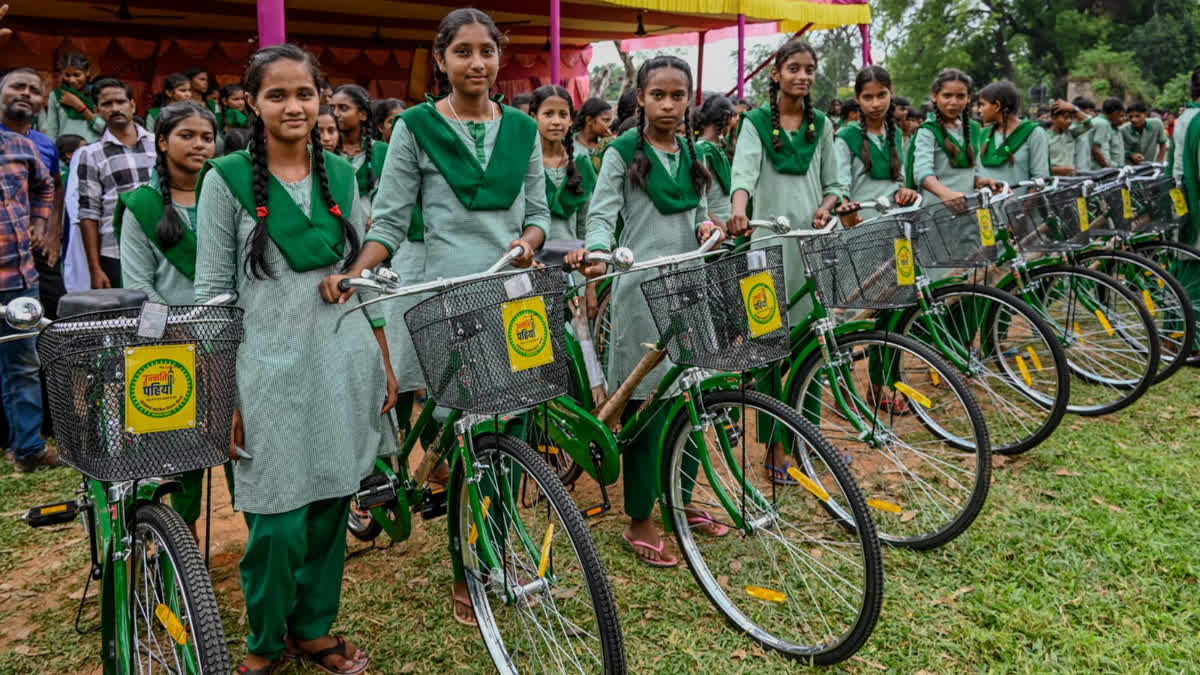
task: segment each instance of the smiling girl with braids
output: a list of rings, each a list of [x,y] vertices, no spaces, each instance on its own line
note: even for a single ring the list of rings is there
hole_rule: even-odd
[[[901,160],[902,134],[895,121],[890,74],[881,66],[871,65],[858,72],[855,83],[855,99],[862,113],[863,119],[860,125],[846,125],[836,133],[835,146],[838,158],[839,182],[849,187],[848,195],[851,202],[862,202],[885,197],[898,204],[907,206],[915,201],[918,193],[904,187]],[[860,216],[865,219],[876,215],[873,209],[868,213],[864,213]]]
[[[537,122],[542,152],[546,194],[551,216],[547,239],[583,239],[586,235],[587,202],[595,186],[596,174],[586,149],[578,158],[575,154],[575,144],[571,136],[573,112],[570,95],[564,87],[545,85],[532,92],[529,112]]]
[[[347,272],[352,277],[391,258],[404,284],[484,271],[513,247],[520,246],[523,252],[513,265],[529,267],[550,226],[541,149],[536,122],[518,109],[496,103],[488,97],[497,79],[504,37],[487,13],[466,7],[452,11],[441,22],[432,46],[439,91],[448,95],[407,109],[393,124],[392,137],[373,209],[373,225],[362,251]],[[401,421],[406,422],[414,391],[425,387],[412,342],[403,322],[403,312],[423,298],[413,297],[384,303],[389,319],[389,340],[395,348],[396,373],[405,396],[398,408]],[[456,570],[452,604],[454,620],[470,625],[476,624],[461,568]],[[329,302],[345,302],[353,291],[341,292],[336,284],[348,275],[334,274],[322,281],[320,294]]]
[[[676,56],[655,56],[641,66],[636,77],[637,117],[636,127],[622,134],[605,149],[595,192],[589,206],[586,241],[588,250],[610,250],[615,246],[619,219],[623,223],[620,244],[631,248],[639,258],[689,252],[720,227],[707,220],[708,207],[704,197],[712,179],[695,152],[688,112],[694,82],[688,64]],[[622,453],[625,509],[631,523],[622,536],[639,560],[653,567],[671,567],[679,564],[676,557],[665,551],[665,542],[651,520],[657,494],[655,448],[665,430],[661,413]],[[646,271],[619,276],[612,285],[612,321],[608,381],[620,383],[631,373],[645,351],[641,344],[658,342],[658,334],[639,284],[658,273]],[[670,366],[666,358],[638,387],[626,409],[628,413],[638,410]],[[696,512],[697,530],[718,537],[729,531],[702,512]],[[603,264],[586,265],[582,271],[590,277],[605,273]],[[585,250],[569,253],[567,261],[579,266]],[[674,133],[681,120],[687,127],[682,137]]]
[[[196,255],[196,183],[202,167],[215,153],[217,125],[213,114],[196,102],[179,102],[161,108],[156,131],[157,163],[149,184],[119,195],[113,221],[120,246],[123,287],[144,291],[150,301],[170,305],[193,304]],[[195,524],[201,514],[203,469],[184,474],[180,479],[181,490],[171,495],[171,504],[196,536]]]
[[[1020,118],[1020,94],[1014,83],[1007,81],[1000,81],[988,85],[981,90],[979,95],[982,123],[991,127],[983,131],[985,139],[980,151],[978,175],[986,179],[1005,182],[1014,187],[1018,182],[1050,177],[1049,138],[1045,130],[1036,121]],[[1027,192],[1022,188],[1019,193]]]
[[[236,673],[270,673],[289,644],[326,672],[359,673],[367,669],[368,654],[344,639],[329,634],[339,608],[350,497],[372,469],[376,456],[394,450],[395,437],[383,416],[395,405],[396,389],[381,321],[355,316],[333,332],[342,308],[324,303],[315,291],[325,277],[347,268],[358,256],[366,217],[358,208],[354,170],[347,161],[322,150],[315,126],[318,108],[320,71],[312,55],[290,44],[259,49],[251,58],[243,80],[254,119],[250,148],[209,162],[201,177],[195,290],[198,303],[236,289],[244,315],[245,338],[237,354],[237,407],[232,440],[248,454],[235,463],[236,507],[244,511],[250,535],[239,568],[250,633],[247,656]]]
[[[387,143],[374,140],[374,127],[371,117],[371,100],[367,90],[358,85],[350,84],[338,87],[331,98],[330,104],[341,135],[341,154],[350,160],[356,171],[356,180],[360,198],[366,199],[368,207],[374,197],[388,147]]]

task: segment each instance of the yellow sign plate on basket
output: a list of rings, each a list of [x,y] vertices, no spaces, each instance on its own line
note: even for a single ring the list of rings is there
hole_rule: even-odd
[[[1079,197],[1077,200],[1077,210],[1079,218],[1080,228],[1081,232],[1086,232],[1090,227],[1090,223],[1086,197]]]
[[[993,222],[991,213],[989,209],[977,209],[977,219],[979,230],[981,245],[985,247],[995,246],[995,235]]]
[[[501,305],[502,316],[511,371],[518,372],[552,363],[554,359],[549,323],[543,298],[539,296],[508,302]]]
[[[124,364],[125,372],[125,428],[130,433],[139,434],[192,428],[196,427],[196,361],[194,344],[126,347]]]
[[[763,271],[738,281],[743,299],[751,337],[757,338],[782,328],[782,320],[773,279],[769,271]]]
[[[1188,214],[1188,206],[1182,189],[1178,188],[1172,188],[1169,193],[1174,206],[1175,216],[1183,216]]]
[[[1122,188],[1121,192],[1122,206],[1122,216],[1126,219],[1131,219],[1133,216],[1133,210],[1131,193],[1129,188]]]
[[[911,242],[907,239],[902,238],[894,240],[895,254],[895,263],[897,282],[898,286],[907,286],[915,284],[915,265]]]

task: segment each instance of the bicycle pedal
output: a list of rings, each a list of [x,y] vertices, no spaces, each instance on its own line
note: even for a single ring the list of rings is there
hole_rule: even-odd
[[[68,523],[75,519],[79,511],[79,504],[73,500],[65,502],[34,507],[21,517],[28,525],[35,528]]]
[[[607,512],[612,508],[611,504],[606,502],[602,504],[585,509],[580,509],[581,515],[585,518],[592,518]]]
[[[385,474],[376,473],[368,476],[361,482],[359,490],[355,495],[355,502],[360,510],[367,511],[373,508],[396,504],[397,498],[395,487]]]
[[[421,517],[425,520],[429,520],[446,515],[448,507],[448,495],[446,489],[440,487],[435,490],[427,487],[424,491],[423,497],[418,507]]]

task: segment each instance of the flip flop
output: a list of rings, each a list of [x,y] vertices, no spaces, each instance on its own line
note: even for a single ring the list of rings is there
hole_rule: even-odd
[[[369,655],[363,649],[358,649],[359,658],[351,660],[347,653],[347,644],[343,636],[333,636],[335,640],[335,645],[312,653],[304,652],[303,657],[317,669],[330,675],[357,675],[366,671],[370,663]],[[332,655],[342,656],[344,663],[350,662],[350,670],[326,666],[322,660]]]
[[[460,624],[468,627],[478,629],[478,624],[475,618],[472,605],[470,601],[461,599],[454,595],[452,587],[452,615],[455,621]],[[461,607],[467,610],[467,619],[460,615],[458,609]]]
[[[720,538],[725,536],[729,533],[730,528],[712,519],[710,515],[706,513],[701,515],[693,515],[688,517],[686,521],[688,525],[709,536],[715,538]]]
[[[644,541],[631,539],[625,531],[621,536],[634,554],[638,559],[642,563],[655,568],[671,568],[678,565],[678,559],[663,552],[666,544],[665,540],[661,541],[656,547]],[[658,560],[652,560],[638,552],[638,547],[643,547],[654,552],[660,556]]]
[[[787,469],[792,466],[789,462],[781,469],[769,463],[764,466],[771,474],[770,479],[775,485],[788,486],[794,486],[800,484],[788,474]]]
[[[256,669],[252,669],[246,666],[244,662],[238,665],[233,672],[236,675],[271,675],[280,665],[280,661],[273,661],[264,667]]]

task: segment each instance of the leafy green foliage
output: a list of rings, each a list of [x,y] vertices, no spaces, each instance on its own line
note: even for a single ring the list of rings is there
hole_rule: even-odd
[[[1190,73],[1181,72],[1166,83],[1157,97],[1152,101],[1155,107],[1173,110],[1190,102]]]

